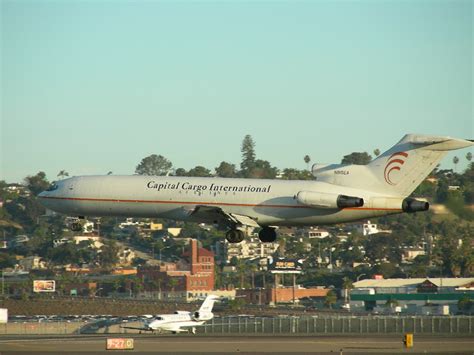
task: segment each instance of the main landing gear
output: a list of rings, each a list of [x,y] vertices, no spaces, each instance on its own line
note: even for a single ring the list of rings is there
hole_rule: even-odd
[[[264,227],[260,230],[259,235],[259,237],[260,241],[266,243],[270,242],[274,242],[276,240],[277,234],[275,228],[269,227]],[[244,232],[242,230],[236,229],[230,229],[226,234],[226,238],[229,243],[239,243],[243,241],[245,236]]]
[[[245,236],[244,232],[238,229],[230,229],[226,234],[226,238],[229,243],[239,243],[243,241]]]
[[[265,243],[269,242],[273,242],[275,241],[277,236],[275,228],[269,227],[263,227],[259,232],[259,238],[261,242],[265,242]]]

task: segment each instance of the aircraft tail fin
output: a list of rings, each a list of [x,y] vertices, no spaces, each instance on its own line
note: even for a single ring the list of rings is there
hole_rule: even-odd
[[[199,312],[205,313],[210,312],[208,313],[212,312],[213,307],[216,300],[220,298],[219,297],[214,295],[208,295],[203,302],[200,308],[199,307]]]
[[[396,144],[391,148],[366,165],[333,165],[318,167],[313,167],[313,173],[319,180],[344,186],[360,188],[375,192],[396,196],[409,196],[416,188],[431,172],[449,151],[464,148],[474,145],[473,141],[440,136],[434,136],[411,134],[407,134]]]

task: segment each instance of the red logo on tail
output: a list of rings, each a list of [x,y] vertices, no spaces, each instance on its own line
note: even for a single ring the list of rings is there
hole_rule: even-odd
[[[391,185],[397,185],[391,180],[390,176],[393,171],[396,170],[400,171],[401,170],[401,166],[405,163],[405,157],[406,159],[409,155],[405,152],[396,152],[390,156],[384,170],[384,177],[386,182]]]

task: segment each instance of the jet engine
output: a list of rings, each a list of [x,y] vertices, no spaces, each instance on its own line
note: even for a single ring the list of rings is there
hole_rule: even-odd
[[[194,311],[192,318],[196,321],[207,321],[212,319],[213,317],[213,313],[209,312],[202,312],[196,311],[195,313]]]
[[[350,196],[339,194],[326,193],[309,191],[300,191],[296,197],[297,201],[301,204],[313,207],[326,208],[340,208],[361,207],[365,204],[363,198]]]
[[[429,208],[429,204],[427,201],[423,201],[417,200],[413,198],[405,198],[402,203],[402,209],[404,212],[411,213],[422,211],[427,211]]]

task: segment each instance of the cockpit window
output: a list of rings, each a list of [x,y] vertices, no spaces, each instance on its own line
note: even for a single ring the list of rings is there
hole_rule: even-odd
[[[58,189],[58,185],[54,182],[52,183],[51,184],[46,191],[53,191],[57,189]]]

